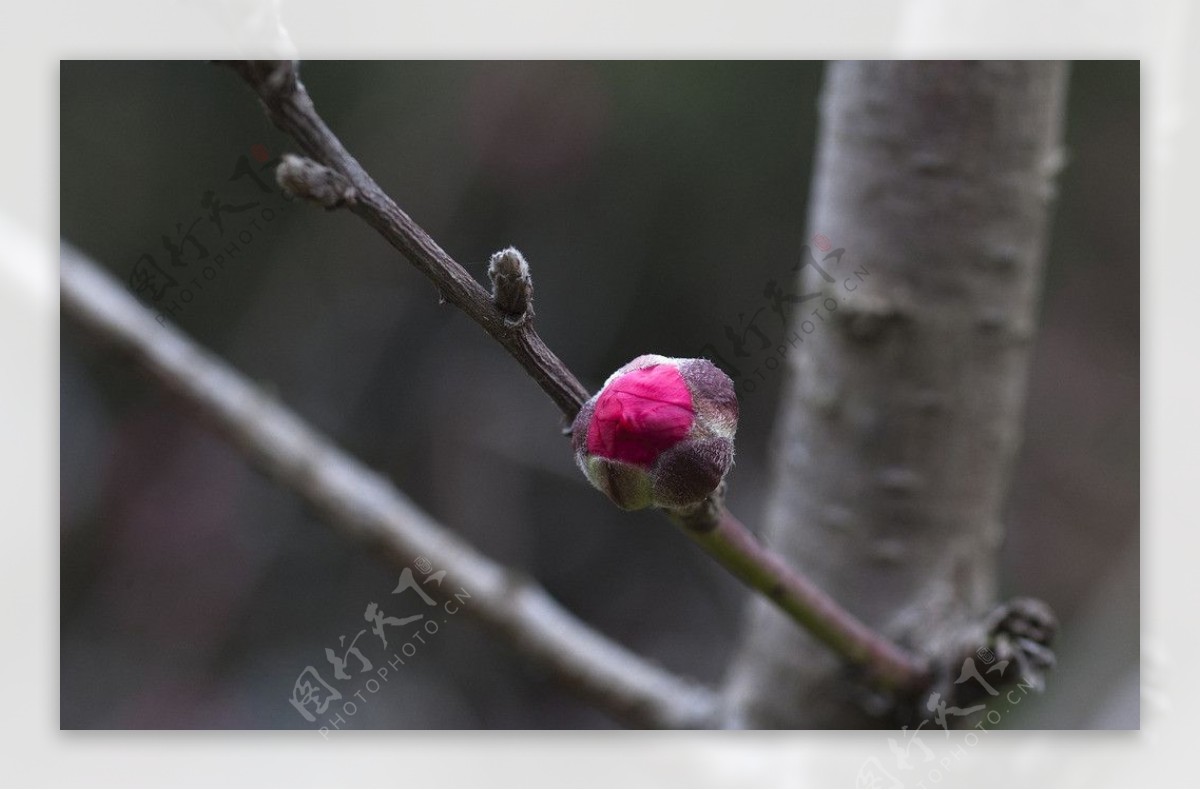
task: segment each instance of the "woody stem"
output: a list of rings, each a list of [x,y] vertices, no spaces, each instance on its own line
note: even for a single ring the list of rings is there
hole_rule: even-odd
[[[443,298],[463,311],[501,344],[554,401],[569,424],[589,397],[586,390],[534,330],[531,320],[517,326],[460,264],[455,261],[380,188],[323,121],[300,80],[296,64],[288,61],[236,61],[229,63],[257,93],[273,123],[290,135],[321,170],[293,167],[284,174],[293,188],[301,175],[317,173],[339,185],[332,205],[344,205],[372,226],[437,286]],[[919,688],[928,674],[924,662],[903,650],[841,608],[813,583],[766,548],[712,496],[704,506],[670,514],[700,546],[750,586],[771,599],[800,624],[854,665],[863,667],[878,685],[894,689]],[[313,198],[316,194],[309,184],[299,192]]]
[[[773,602],[796,622],[851,664],[863,670],[871,683],[886,690],[898,692],[917,692],[928,686],[932,678],[927,660],[908,651],[865,624],[831,598],[810,579],[790,565],[765,545],[720,502],[720,496],[716,495],[698,507],[667,512],[689,538],[741,580]]]

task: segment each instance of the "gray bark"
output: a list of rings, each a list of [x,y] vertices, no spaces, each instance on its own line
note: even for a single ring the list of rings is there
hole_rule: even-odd
[[[847,250],[841,261],[822,264],[835,282],[827,282],[811,265],[801,271],[800,291],[838,300],[835,310],[809,300],[795,309],[788,381],[782,398],[764,539],[868,624],[920,652],[937,657],[965,636],[995,602],[995,565],[1003,531],[999,518],[1020,429],[1050,205],[1062,156],[1060,144],[1067,67],[1060,63],[866,62],[831,65],[822,97],[822,124],[809,227]],[[838,659],[760,598],[751,604],[745,637],[729,674],[727,700],[750,727],[852,727],[884,724],[866,714]]]

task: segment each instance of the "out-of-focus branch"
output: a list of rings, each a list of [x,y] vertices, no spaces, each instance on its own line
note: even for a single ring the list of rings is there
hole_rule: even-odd
[[[319,200],[328,208],[330,194],[374,228],[437,286],[442,298],[464,311],[515,358],[550,397],[570,424],[589,393],[535,331],[531,321],[514,322],[494,302],[488,292],[455,261],[384,192],[352,156],[318,115],[292,61],[229,61],[229,65],[237,71],[257,93],[273,122],[293,139],[315,163],[333,172],[333,178],[323,177],[321,189],[307,189],[304,183],[284,185],[292,191],[312,192],[303,196]],[[294,167],[284,172],[297,176],[312,175],[312,171]],[[340,184],[340,189],[327,189],[330,181]]]
[[[383,478],[340,450],[335,444],[227,365],[170,326],[163,326],[113,279],[65,242],[61,252],[61,295],[63,310],[99,338],[130,354],[152,374],[201,410],[268,474],[322,511],[331,527],[404,565],[422,554],[464,586],[471,596],[463,608],[527,657],[540,664],[622,722],[633,726],[670,728],[719,727],[717,698],[709,689],[669,674],[600,634],[568,613],[534,582],[487,559],[424,513]]]
[[[989,638],[986,614],[994,605],[1006,490],[1021,436],[1023,408],[1056,176],[1064,161],[1061,145],[1068,69],[1062,62],[861,61],[833,63],[826,71],[809,228],[842,240],[870,275],[870,287],[845,292],[812,266],[803,269],[797,287],[836,303],[819,342],[798,343],[788,355],[791,374],[780,401],[774,470],[764,533],[787,563],[800,567],[829,595],[852,605],[869,626],[938,658],[953,685],[964,660],[997,639],[1032,669],[1048,663],[1053,619],[1044,606],[1014,605],[1016,618],[999,613],[1003,628]],[[742,651],[729,674],[728,692],[754,725],[793,728],[878,726],[882,719],[847,707],[841,666],[829,659],[822,645],[799,634],[767,607],[755,605]],[[961,643],[975,643],[963,657]]]

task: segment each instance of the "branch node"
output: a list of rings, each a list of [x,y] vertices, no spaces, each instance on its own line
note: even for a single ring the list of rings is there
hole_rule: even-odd
[[[507,247],[491,256],[487,272],[492,284],[492,302],[503,315],[507,326],[515,328],[523,325],[534,317],[533,304],[533,284],[528,263],[520,252],[514,247]]]
[[[1046,672],[1055,666],[1055,656],[1051,648],[1058,631],[1058,622],[1056,616],[1047,604],[1035,598],[1016,598],[998,606],[989,617],[988,637],[989,645],[999,660],[1008,660],[1015,663],[1020,679],[1030,681],[1039,692],[1044,688],[1044,679]]]
[[[288,195],[309,200],[323,206],[327,211],[346,206],[353,206],[357,203],[358,191],[348,179],[335,171],[308,158],[292,154],[284,154],[276,172],[276,180]]]
[[[1039,692],[1044,690],[1046,673],[1055,666],[1055,657],[1051,647],[1058,629],[1057,619],[1049,606],[1040,600],[1029,598],[1017,598],[996,606],[982,624],[983,634],[967,641],[964,649],[941,667],[941,678],[932,688],[932,693],[948,700],[947,704],[966,709],[989,701],[996,693],[996,689],[1022,683]]]

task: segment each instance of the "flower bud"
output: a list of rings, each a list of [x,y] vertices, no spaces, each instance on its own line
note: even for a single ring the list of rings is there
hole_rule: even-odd
[[[590,482],[623,509],[634,510],[650,506],[676,508],[698,503],[717,488],[732,465],[738,406],[732,380],[707,359],[680,359],[644,354],[616,371],[578,413],[572,429],[576,461]]]

